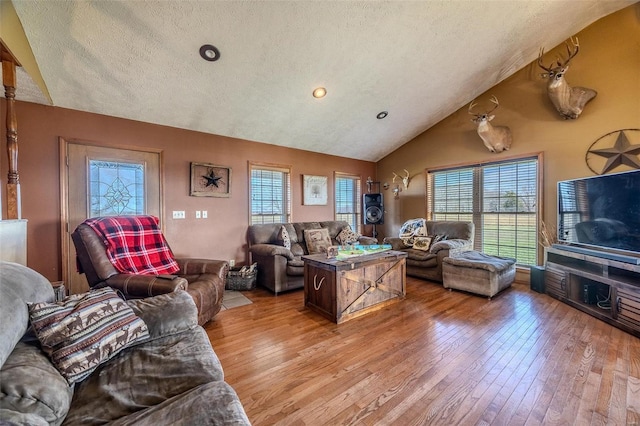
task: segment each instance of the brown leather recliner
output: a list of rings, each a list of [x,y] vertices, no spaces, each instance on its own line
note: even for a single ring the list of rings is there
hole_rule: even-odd
[[[108,286],[121,291],[127,299],[148,297],[180,290],[186,290],[194,300],[198,309],[198,321],[201,326],[213,318],[221,309],[227,274],[229,267],[227,261],[200,259],[175,259],[181,269],[176,274],[168,276],[162,276],[131,274],[120,273],[109,260],[104,243],[92,228],[83,223],[78,226],[71,236],[75,246],[81,272],[85,274],[90,287],[99,287]]]

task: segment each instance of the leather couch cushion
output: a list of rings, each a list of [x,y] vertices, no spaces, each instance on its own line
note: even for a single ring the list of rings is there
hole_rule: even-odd
[[[446,257],[442,262],[460,267],[482,269],[492,272],[500,272],[509,268],[516,263],[516,259],[489,255],[481,252],[473,251],[468,251],[459,254],[455,257]]]
[[[127,300],[127,304],[132,308],[133,312],[145,322],[149,331],[150,339],[155,339],[164,336],[180,333],[194,328],[198,325],[197,308],[193,299],[187,292],[180,290],[175,292],[148,298]]]
[[[85,380],[76,384],[75,395],[64,425],[106,424],[120,418],[123,424],[135,424],[124,417],[149,407],[153,407],[206,383],[223,380],[223,372],[219,361],[212,348],[206,333],[202,327],[194,327],[193,329],[147,341],[143,344],[128,348],[101,366]],[[188,419],[189,413],[183,413]]]
[[[68,413],[73,395],[73,389],[52,364],[48,358],[41,350],[37,341],[34,337],[31,342],[22,341],[17,344],[0,371],[0,409],[17,412],[22,414],[39,416],[50,424],[59,425]],[[0,419],[5,419],[1,415]]]
[[[27,302],[51,302],[55,300],[54,291],[49,281],[43,276],[35,271],[17,263],[0,261],[0,368],[28,328],[28,315]]]
[[[408,254],[407,260],[412,260],[422,262],[434,259],[434,263],[437,255],[430,252],[412,248],[401,250]],[[435,267],[435,262],[434,265]]]

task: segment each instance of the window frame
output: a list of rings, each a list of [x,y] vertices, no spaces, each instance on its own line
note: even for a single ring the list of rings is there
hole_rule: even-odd
[[[276,223],[292,223],[291,180],[291,165],[286,165],[274,164],[270,163],[254,162],[249,161],[248,170],[248,180],[249,184],[248,197],[248,221],[249,225],[257,224]],[[277,172],[284,173],[283,179],[284,185],[282,197],[283,206],[283,211],[282,215],[284,220],[283,222],[263,222],[265,221],[254,222],[254,217],[264,217],[267,215],[253,215],[253,182],[252,175],[255,170]]]
[[[338,214],[353,215],[354,217],[355,228],[353,227],[353,223],[348,220],[347,221],[355,232],[362,233],[362,229],[363,225],[362,220],[362,179],[360,175],[338,172],[334,172],[334,220],[345,220],[338,218]],[[338,188],[339,179],[347,179],[353,181],[355,190],[353,200],[354,207],[352,212],[346,213],[338,213],[338,198],[340,194]]]
[[[544,188],[543,181],[543,154],[541,152],[503,158],[499,160],[490,160],[479,162],[472,162],[425,169],[425,188],[426,218],[433,221],[437,214],[434,208],[434,196],[433,192],[434,174],[439,172],[472,169],[472,210],[466,214],[470,215],[470,219],[460,219],[472,221],[475,225],[474,250],[483,251],[483,221],[488,214],[505,214],[510,213],[505,211],[491,212],[483,210],[483,184],[481,180],[483,171],[490,167],[524,162],[530,160],[536,163],[536,174],[535,181],[537,186],[535,197],[534,221],[535,225],[535,249],[535,264],[541,265],[543,254],[539,240],[540,225],[544,210],[542,193]],[[511,212],[517,216],[531,213],[523,212]],[[519,266],[527,266],[530,264],[518,262]],[[478,168],[483,170],[478,172]]]

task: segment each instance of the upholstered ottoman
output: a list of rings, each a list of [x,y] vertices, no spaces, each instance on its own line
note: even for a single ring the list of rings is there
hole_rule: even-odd
[[[445,288],[461,290],[488,297],[489,299],[499,292],[508,287],[512,284],[515,278],[515,259],[493,256],[475,251],[466,251],[454,257],[447,257],[443,259],[443,285]]]

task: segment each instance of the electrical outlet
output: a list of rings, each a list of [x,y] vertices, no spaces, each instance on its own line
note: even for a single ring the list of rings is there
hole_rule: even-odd
[[[208,214],[206,210],[205,210],[203,211],[202,212],[202,218],[206,219],[208,216]]]
[[[236,260],[232,259],[230,260],[229,261],[229,265],[231,268],[235,267],[235,261]]]
[[[185,211],[173,211],[173,219],[185,219]]]
[[[195,218],[197,219],[201,218],[201,211],[196,211],[195,214]]]

